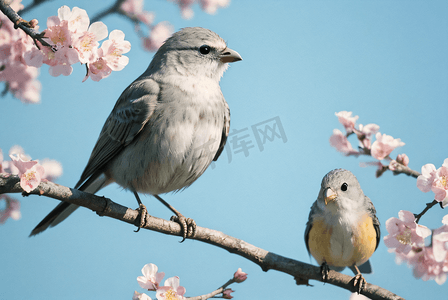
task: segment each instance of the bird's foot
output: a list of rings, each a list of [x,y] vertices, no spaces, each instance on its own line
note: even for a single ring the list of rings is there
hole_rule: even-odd
[[[146,225],[146,221],[149,216],[148,212],[147,211],[146,206],[141,203],[140,202],[138,210],[140,218],[139,219],[139,224],[135,226],[139,227],[133,232],[138,232],[140,229]]]
[[[328,281],[328,274],[330,269],[327,263],[325,262],[323,262],[321,266],[321,271],[322,279],[324,283]]]
[[[355,293],[356,291],[359,295],[360,293],[366,284],[366,280],[365,279],[362,275],[363,274],[359,273],[353,278],[353,282],[355,289]]]
[[[181,242],[182,242],[188,237],[190,238],[195,236],[196,228],[197,227],[196,223],[193,219],[184,217],[183,215],[178,212],[177,212],[175,216],[172,216],[170,220],[179,224],[180,224],[181,228],[182,228],[183,238]]]

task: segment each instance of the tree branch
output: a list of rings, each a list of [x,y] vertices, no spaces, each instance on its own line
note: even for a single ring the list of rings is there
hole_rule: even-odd
[[[44,33],[40,33],[33,29],[31,24],[20,17],[4,0],[0,0],[0,9],[14,24],[14,28],[19,28],[22,30],[33,39],[37,47],[39,48],[37,45],[36,40],[40,42],[42,45],[47,46],[51,48],[51,47],[44,39],[43,41]]]
[[[191,300],[204,300],[212,298],[219,294],[223,293],[226,288],[231,284],[235,282],[233,279],[232,279],[214,291],[210,293],[204,295],[192,297],[189,297],[186,299]]]
[[[321,271],[319,267],[288,258],[257,247],[239,239],[227,235],[222,232],[197,226],[195,237],[194,235],[193,239],[216,246],[243,257],[251,261],[260,266],[263,271],[275,270],[292,275],[295,278],[302,284],[307,284],[309,280],[313,280],[322,281]],[[55,199],[71,203],[91,209],[101,216],[106,216],[135,225],[139,224],[138,211],[123,206],[114,202],[107,198],[83,192],[47,181],[41,182],[39,186],[29,194],[45,196]],[[151,216],[147,220],[143,228],[171,235],[182,236],[180,224]],[[20,193],[26,195],[20,185],[20,179],[17,175],[5,174],[0,174],[0,194],[7,193]],[[395,294],[378,286],[367,283],[362,292],[366,296],[372,299],[387,299],[394,300],[403,299]],[[352,291],[354,291],[352,277],[330,270],[327,283]]]

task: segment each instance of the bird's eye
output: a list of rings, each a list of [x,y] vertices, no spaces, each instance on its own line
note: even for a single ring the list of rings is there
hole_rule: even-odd
[[[199,49],[200,53],[205,55],[209,53],[211,50],[210,46],[206,45],[202,45]]]
[[[343,191],[347,191],[348,187],[348,184],[347,183],[343,183],[341,187],[342,192]]]

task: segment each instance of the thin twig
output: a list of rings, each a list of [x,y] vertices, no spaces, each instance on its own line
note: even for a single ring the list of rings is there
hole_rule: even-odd
[[[415,218],[416,218],[415,222],[418,223],[421,217],[430,209],[435,205],[440,202],[438,202],[438,201],[434,199],[431,203],[426,203],[426,207],[425,208],[421,213],[416,215],[414,213]]]

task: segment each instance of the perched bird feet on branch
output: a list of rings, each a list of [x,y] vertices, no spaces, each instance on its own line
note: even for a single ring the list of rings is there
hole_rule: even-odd
[[[326,283],[328,280],[328,274],[330,269],[327,263],[324,261],[321,266],[321,273],[323,282]]]
[[[139,227],[133,232],[139,232],[140,229],[146,225],[146,221],[149,216],[146,206],[141,203],[139,203],[139,208],[137,209],[139,212],[139,217],[137,220],[139,219],[139,223],[135,226]]]
[[[194,237],[194,236],[196,232],[196,227],[197,227],[196,223],[193,219],[189,218],[187,218],[181,214],[180,213],[176,213],[176,215],[171,217],[170,220],[179,224],[180,224],[181,228],[182,228],[183,238],[181,242],[183,242],[187,237],[189,238]]]
[[[366,281],[357,267],[358,266],[354,266],[355,268],[358,272],[354,278],[353,276],[353,283],[355,290],[359,295],[366,284]]]

